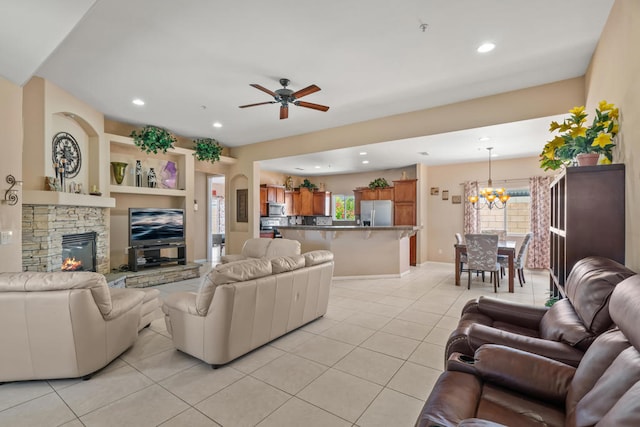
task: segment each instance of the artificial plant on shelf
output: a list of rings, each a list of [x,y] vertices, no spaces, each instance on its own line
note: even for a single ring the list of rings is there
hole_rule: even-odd
[[[385,188],[390,187],[389,183],[387,182],[385,178],[377,178],[375,179],[369,183],[368,187],[371,189],[380,188]]]
[[[194,155],[198,161],[207,161],[213,163],[220,160],[220,156],[223,149],[215,139],[209,138],[201,138],[193,141],[194,145]]]
[[[307,179],[303,179],[305,180],[300,184],[300,187],[302,187],[306,188],[310,191],[314,191],[319,187],[315,186],[317,185],[312,183]]]
[[[577,155],[582,154],[595,153],[603,155],[601,163],[610,164],[612,160],[612,150],[615,145],[613,140],[619,130],[619,125],[618,121],[619,111],[614,104],[610,104],[603,100],[599,104],[595,111],[595,116],[590,126],[584,126],[588,115],[584,106],[575,107],[568,112],[572,115],[561,123],[552,120],[549,128],[550,132],[560,132],[555,138],[547,142],[540,156],[540,166],[545,170],[554,170],[571,165]]]
[[[147,153],[152,153],[156,154],[160,151],[166,153],[168,149],[173,148],[177,140],[172,134],[163,128],[147,125],[139,131],[133,130],[129,136],[132,137],[135,145],[139,147],[143,151]]]

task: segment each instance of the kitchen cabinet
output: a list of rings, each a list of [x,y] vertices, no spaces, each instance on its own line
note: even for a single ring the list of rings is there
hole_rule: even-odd
[[[313,192],[306,188],[301,187],[299,191],[300,195],[300,215],[305,216],[310,216],[314,215],[313,210]]]
[[[267,199],[268,195],[268,192],[266,187],[261,187],[260,190],[260,216],[267,216],[268,214],[268,203]]]
[[[268,184],[261,184],[260,189],[260,216],[268,216],[268,203],[285,203],[285,191],[284,186],[280,186]]]
[[[301,215],[301,197],[299,191],[285,191],[284,196],[284,202],[286,206],[286,216],[296,216]]]
[[[402,180],[394,181],[394,225],[417,225],[416,205],[417,185],[417,179],[410,179],[408,180]],[[417,254],[416,249],[417,241],[416,234],[410,237],[410,265],[416,266],[417,262]]]
[[[356,216],[360,216],[360,200],[394,200],[394,187],[381,188],[371,189],[367,187],[363,187],[361,188],[357,188],[353,190],[354,194],[354,212]]]
[[[625,164],[613,164],[584,167],[568,167],[555,178],[550,187],[551,202],[550,237],[550,290],[552,295],[564,296],[564,287],[566,279],[577,261],[588,256],[601,256],[625,264]]]
[[[313,215],[326,216],[331,216],[331,192],[326,192],[318,191],[313,193]]]

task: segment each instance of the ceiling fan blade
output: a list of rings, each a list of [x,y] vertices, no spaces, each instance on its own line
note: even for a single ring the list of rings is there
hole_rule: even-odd
[[[314,84],[295,92],[291,95],[297,99],[298,99],[302,97],[321,90],[319,87]]]
[[[284,105],[280,107],[280,119],[287,119],[288,117],[288,106],[284,106]]]
[[[296,100],[295,105],[299,106],[313,109],[326,112],[327,111],[328,111],[330,107],[318,104],[301,101],[297,101]]]
[[[268,94],[274,97],[274,99],[278,95],[274,92],[258,84],[251,84],[249,85]]]
[[[270,104],[276,103],[276,101],[266,101],[268,102],[264,102],[251,104],[239,106],[239,108],[243,108],[256,106]]]

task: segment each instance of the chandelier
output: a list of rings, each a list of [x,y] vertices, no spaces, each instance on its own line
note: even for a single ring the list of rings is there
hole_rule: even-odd
[[[486,206],[490,209],[496,208],[500,209],[504,209],[510,197],[506,192],[504,188],[492,188],[491,169],[491,152],[494,147],[487,147],[489,154],[489,173],[488,186],[482,189],[479,195],[468,196],[469,201],[475,209],[481,209]]]

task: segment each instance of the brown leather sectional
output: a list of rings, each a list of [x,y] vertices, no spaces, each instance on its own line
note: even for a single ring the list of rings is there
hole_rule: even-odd
[[[591,295],[579,295],[567,288],[568,297],[576,303],[576,313],[580,313],[599,298],[600,310],[589,310],[594,315],[582,321],[590,332],[597,319],[603,322],[608,318],[614,323],[594,339],[587,337],[588,347],[575,367],[547,357],[499,344],[486,344],[479,346],[471,356],[453,351],[448,358],[445,372],[440,376],[417,421],[416,426],[623,426],[640,426],[640,275],[632,275],[612,286],[613,290],[606,299],[606,305],[601,305],[603,297],[599,293],[605,286],[596,287]],[[586,265],[579,266],[573,279],[580,282],[596,277],[604,282],[619,274],[628,274],[618,265],[610,264],[618,273],[610,275],[603,269],[597,274],[587,274]],[[530,325],[535,325],[535,310],[522,310],[522,314]],[[602,267],[609,264],[601,259],[588,262]],[[517,312],[509,311],[510,318],[518,318]]]
[[[545,356],[577,367],[584,354],[596,337],[612,327],[613,323],[609,313],[609,300],[616,285],[636,273],[611,259],[600,257],[587,257],[576,263],[567,280],[565,290],[567,297],[555,303],[551,308],[532,306],[490,298],[480,297],[467,303],[463,309],[459,324],[449,337],[445,352],[445,362],[453,352],[457,352],[472,356],[481,345],[489,343],[500,344]]]

